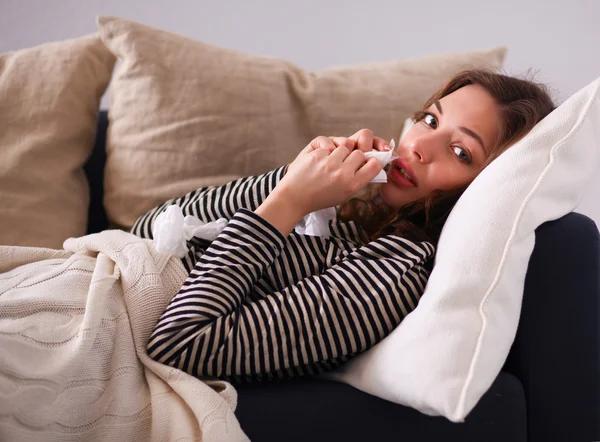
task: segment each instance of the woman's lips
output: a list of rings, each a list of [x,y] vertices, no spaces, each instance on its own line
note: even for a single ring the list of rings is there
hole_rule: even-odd
[[[390,171],[390,175],[395,182],[403,187],[417,187],[417,182],[414,173],[406,161],[399,159],[393,161],[391,170]],[[410,179],[409,179],[402,173],[400,169],[404,169],[404,170]]]

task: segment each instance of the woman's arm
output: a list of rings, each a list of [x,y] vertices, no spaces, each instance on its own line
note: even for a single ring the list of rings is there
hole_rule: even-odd
[[[149,342],[148,352],[155,360],[176,367],[196,376],[214,376],[257,375],[277,372],[284,376],[294,376],[300,367],[340,360],[369,348],[389,333],[416,305],[424,288],[428,274],[422,265],[433,255],[433,247],[427,243],[416,244],[393,236],[382,238],[358,249],[322,274],[306,278],[294,285],[268,295],[258,301],[248,302],[247,296],[267,268],[271,266],[285,245],[285,238],[278,230],[256,213],[241,209],[207,250],[161,318]]]
[[[175,204],[181,207],[184,215],[192,215],[204,222],[214,221],[220,218],[230,219],[238,209],[245,208],[253,211],[258,208],[281,180],[289,167],[298,174],[305,183],[313,181],[308,175],[303,174],[306,169],[302,164],[296,164],[308,158],[316,149],[324,149],[330,154],[336,146],[344,146],[351,151],[355,149],[363,152],[367,152],[373,149],[382,150],[389,150],[387,143],[380,138],[374,137],[371,131],[364,128],[349,138],[339,137],[317,137],[306,146],[293,163],[279,168],[260,176],[240,178],[222,186],[215,186],[198,189],[189,193],[185,196],[167,201],[138,218],[134,224],[130,232],[140,237],[153,239],[153,227],[155,219],[167,206]],[[377,169],[377,161],[356,174],[358,175],[371,175],[374,170],[377,174],[381,168]],[[275,214],[274,221],[278,221],[280,217]],[[273,218],[273,214],[269,212],[268,217]],[[334,206],[333,202],[324,207]],[[329,200],[334,202],[335,198]],[[359,159],[359,163],[364,162]]]
[[[264,174],[257,176],[240,178],[221,186],[213,186],[197,189],[181,197],[169,200],[146,213],[136,220],[130,232],[140,237],[153,239],[153,227],[155,219],[167,206],[175,204],[181,207],[184,215],[193,215],[206,223],[222,218],[230,219],[240,208],[254,210],[259,207],[283,177],[285,173],[286,165]]]

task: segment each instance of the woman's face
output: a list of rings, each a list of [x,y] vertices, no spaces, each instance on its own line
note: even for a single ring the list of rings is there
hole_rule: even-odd
[[[434,190],[448,190],[452,188],[469,184],[481,170],[499,134],[500,118],[500,111],[492,96],[480,85],[468,85],[442,98],[425,111],[425,116],[413,126],[400,142],[396,150],[397,159],[393,162],[388,172],[388,181],[379,190],[384,201],[391,207],[399,208],[408,203],[430,195]]]

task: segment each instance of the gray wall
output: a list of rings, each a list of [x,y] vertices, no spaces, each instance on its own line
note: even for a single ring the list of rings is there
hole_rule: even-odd
[[[500,45],[509,47],[504,70],[511,74],[522,74],[533,68],[537,79],[549,85],[558,103],[600,75],[600,1],[596,0],[451,0],[425,0],[413,1],[391,0],[297,0],[293,2],[282,0],[227,1],[191,0],[170,1],[162,0],[0,0],[0,52],[23,48],[49,41],[80,36],[95,31],[95,16],[99,14],[120,16],[212,43],[248,52],[285,58],[308,70],[316,70],[334,66],[376,60],[389,60],[435,53],[473,50]],[[592,217],[600,226],[600,169],[577,211]],[[106,97],[102,105],[109,106]]]

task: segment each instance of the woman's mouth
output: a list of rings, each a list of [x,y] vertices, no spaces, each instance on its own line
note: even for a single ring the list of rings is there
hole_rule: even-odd
[[[394,182],[402,187],[416,187],[417,183],[413,173],[409,165],[405,161],[401,160],[395,160],[392,164],[390,172],[390,176]]]

